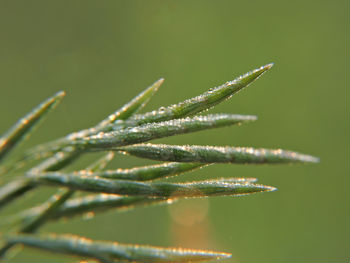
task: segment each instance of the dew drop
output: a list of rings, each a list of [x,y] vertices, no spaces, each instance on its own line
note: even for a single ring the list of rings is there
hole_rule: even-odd
[[[166,110],[166,108],[164,107],[160,107],[158,110],[159,115],[160,114],[164,114]]]
[[[214,93],[215,89],[216,88],[211,88],[206,92],[210,94]]]

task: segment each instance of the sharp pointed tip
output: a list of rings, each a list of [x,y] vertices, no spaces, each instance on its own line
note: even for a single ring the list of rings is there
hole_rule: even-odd
[[[265,65],[255,69],[243,75],[229,83],[230,84],[234,84],[238,82],[241,82],[245,85],[242,87],[246,87],[257,79],[267,71],[275,64],[271,63],[266,65]]]
[[[262,66],[256,70],[255,71],[260,73],[260,74],[264,73],[269,70],[274,66],[274,63],[271,63],[267,64],[263,66]]]
[[[150,87],[154,92],[158,90],[161,85],[163,84],[164,80],[164,78],[161,78],[159,79]]]
[[[273,61],[272,63],[270,63],[264,66],[266,69],[271,69],[274,65]]]
[[[319,163],[320,162],[320,158],[309,155],[304,155],[306,156],[303,156],[302,160],[305,162],[315,163]]]
[[[256,187],[257,191],[255,192],[270,192],[278,190],[276,187],[264,185],[258,184],[251,184],[251,185]]]
[[[217,255],[217,259],[227,259],[232,257],[232,255],[233,254],[229,253],[222,252]]]
[[[268,186],[264,186],[266,187],[266,191],[277,191],[278,189],[276,187]]]
[[[291,155],[293,160],[292,161],[299,163],[318,163],[320,162],[320,158],[309,155],[299,153],[295,152],[290,152]]]
[[[256,121],[258,118],[258,116],[254,115],[247,115],[247,121]]]
[[[66,92],[65,91],[60,91],[56,93],[53,97],[54,98],[57,100],[58,98],[59,100],[62,99],[64,96],[65,98]]]
[[[219,260],[222,259],[227,259],[232,257],[232,254],[230,253],[222,252],[206,251],[201,251],[202,254],[203,252],[205,256],[210,256],[210,258]]]
[[[158,85],[164,84],[163,83],[165,79],[163,78],[161,78],[157,80],[156,83]]]

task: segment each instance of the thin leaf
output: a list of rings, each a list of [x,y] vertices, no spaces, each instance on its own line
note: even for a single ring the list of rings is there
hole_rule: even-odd
[[[172,120],[158,123],[153,123],[141,125],[142,126],[128,128],[112,132],[106,133],[101,132],[92,136],[76,140],[72,142],[68,142],[69,144],[74,145],[80,149],[107,149],[111,147],[114,147],[133,144],[148,141],[154,139],[166,137],[174,135],[188,133],[213,128],[215,128],[257,120],[255,116],[236,115],[228,114],[211,114],[213,115],[201,116],[197,116],[190,118]]]
[[[140,167],[137,167],[129,169],[125,169],[109,170],[97,173],[90,174],[90,175],[99,177],[103,178],[124,180],[147,181],[176,175],[194,170],[202,167],[206,165],[195,163],[173,163],[165,163]]]
[[[165,248],[149,246],[123,244],[114,242],[100,241],[95,241],[81,237],[69,235],[48,235],[44,236],[22,235],[12,235],[6,238],[10,243],[18,243],[29,246],[60,253],[76,255],[93,258],[97,256],[100,256],[116,260],[125,260],[129,262],[158,263],[166,263],[175,262],[179,263],[226,259],[232,256],[226,253],[209,251],[175,248]]]
[[[0,208],[2,208],[7,205],[11,203],[12,201],[26,193],[34,188],[34,185],[29,181],[25,179],[18,179],[20,180],[15,180],[8,183],[0,188]]]
[[[23,139],[30,134],[29,133],[47,113],[57,105],[61,100],[64,96],[66,94],[62,91],[57,93],[52,97],[46,100],[21,119],[8,131],[0,138],[0,161],[7,154]]]
[[[29,173],[39,173],[43,171],[57,171],[67,166],[78,158],[80,157],[81,153],[82,152],[78,151],[72,147],[67,147],[62,150],[62,151],[58,152],[51,157],[45,160],[38,165],[29,170]]]
[[[150,99],[158,90],[164,81],[164,80],[165,79],[161,78],[133,99],[128,103],[114,113],[110,115],[104,120],[98,124],[99,127],[103,127],[109,124],[113,123],[117,120],[125,120],[127,119],[135,113],[140,110],[147,104]]]
[[[131,117],[128,121],[135,123],[135,125],[139,125],[147,123],[158,122],[181,118],[198,113],[211,108],[221,102],[230,98],[234,94],[246,87],[268,70],[274,65],[272,64],[268,64],[245,74],[236,79],[232,81],[227,82],[220,86],[212,89],[196,97],[187,100],[183,102],[166,107],[162,107],[157,110],[143,114],[139,115],[135,115]]]
[[[21,228],[20,232],[27,233],[35,231],[37,228],[49,218],[55,215],[56,213],[69,198],[73,195],[75,191],[71,190],[61,190],[57,194],[52,196],[48,201],[41,205],[40,204],[40,209],[36,209],[34,218],[30,218],[23,228]],[[94,163],[86,168],[86,171],[97,172],[104,168],[114,157],[114,153],[111,152],[99,159]],[[70,156],[62,154],[57,162],[61,163],[65,159],[70,158]],[[46,170],[53,169],[53,167],[57,167],[57,163],[55,164],[51,162],[53,165],[44,167],[44,171]]]
[[[201,181],[189,183],[145,183],[123,180],[113,180],[77,174],[67,174],[51,172],[48,172],[37,175],[33,175],[31,178],[35,183],[67,187],[72,189],[92,192],[118,194],[123,195],[138,196],[161,197],[165,198],[181,196],[186,197],[228,195],[238,195],[275,190],[275,188],[267,186],[245,183],[234,183],[229,180],[221,180]]]
[[[141,206],[168,204],[174,203],[179,197],[159,198],[139,196],[123,196],[112,194],[93,194],[85,196],[71,199],[65,202],[49,219],[52,220],[57,220],[63,217],[65,218],[77,216],[87,213],[93,213],[93,214],[107,211],[112,209],[118,212],[126,211],[137,208]],[[26,210],[18,214],[2,219],[2,225],[22,225],[29,221],[44,209],[43,205],[40,205]],[[225,180],[231,183],[252,183],[258,180],[255,178],[230,178]],[[201,195],[196,197],[202,197]]]
[[[265,149],[263,148],[257,149],[249,147],[233,147],[201,146],[191,145],[185,146],[158,144],[138,144],[114,149],[134,156],[161,161],[182,162],[214,163],[259,164],[300,163],[309,162],[315,163],[320,162],[318,158],[308,155],[306,155],[295,152],[278,149]]]

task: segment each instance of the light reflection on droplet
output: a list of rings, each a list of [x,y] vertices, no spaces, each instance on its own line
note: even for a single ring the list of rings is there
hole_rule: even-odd
[[[193,199],[181,200],[173,205],[168,207],[168,210],[170,214],[172,219],[177,223],[186,226],[191,226],[198,223],[202,222],[206,217],[208,213],[209,208],[209,204],[208,199],[201,198],[199,199]]]

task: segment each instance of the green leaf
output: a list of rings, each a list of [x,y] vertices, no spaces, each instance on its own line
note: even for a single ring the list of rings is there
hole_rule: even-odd
[[[57,171],[67,166],[78,158],[80,157],[81,153],[82,152],[78,151],[72,147],[67,147],[62,150],[62,151],[58,152],[51,157],[46,159],[43,161],[38,165],[29,170],[29,173],[39,173],[43,171]]]
[[[124,195],[137,196],[162,197],[164,198],[181,196],[184,197],[210,196],[225,195],[238,195],[275,190],[275,188],[267,186],[245,183],[238,183],[227,180],[219,180],[201,181],[189,183],[145,183],[123,180],[113,180],[96,177],[92,177],[87,175],[75,174],[67,174],[55,172],[49,172],[45,173],[37,174],[31,177],[34,182],[38,184],[44,184],[58,186],[62,186],[77,190],[102,193],[107,193]]]
[[[64,97],[65,93],[61,91],[57,93],[52,97],[46,100],[21,119],[8,131],[0,138],[0,160],[6,156],[22,139],[29,135],[29,133],[49,111],[55,107],[61,100]]]
[[[86,238],[70,235],[48,235],[44,236],[22,235],[12,235],[7,237],[8,242],[13,243],[19,243],[24,245],[55,252],[76,255],[91,258],[104,258],[114,260],[124,260],[128,262],[159,263],[166,263],[175,262],[179,263],[226,259],[232,256],[227,253],[209,251],[175,248],[165,248],[149,246],[123,244],[115,242],[99,241],[94,241]]]
[[[294,163],[299,163],[310,162],[315,163],[320,162],[318,158],[308,155],[302,154],[295,152],[278,149],[265,149],[263,148],[257,149],[249,147],[235,147],[201,146],[191,145],[185,146],[158,144],[135,144],[114,149],[134,156],[161,161],[182,162],[214,163],[225,163],[248,164],[265,164]]]
[[[173,162],[175,163],[165,163],[140,167],[136,167],[129,169],[125,169],[109,170],[97,173],[89,174],[92,176],[97,176],[103,178],[125,180],[146,181],[177,175],[182,173],[191,171],[195,169],[202,167],[206,165],[195,163],[179,163]]]
[[[157,110],[143,114],[139,115],[135,115],[131,117],[128,121],[133,122],[137,125],[148,123],[165,121],[175,119],[182,118],[187,116],[196,114],[203,111],[211,108],[221,102],[229,98],[234,94],[246,87],[268,70],[274,65],[272,64],[268,64],[245,74],[239,77],[232,81],[227,82],[220,86],[212,89],[198,96],[176,104],[166,107],[162,107]]]
[[[78,147],[80,150],[85,149],[108,149],[112,147],[134,144],[140,142],[150,141],[149,140],[187,133],[208,129],[243,123],[256,120],[256,116],[251,116],[227,114],[211,114],[213,115],[201,116],[197,116],[190,118],[172,120],[163,122],[146,124],[136,127],[127,128],[107,133],[101,132],[92,136],[74,140],[67,143]]]
[[[20,232],[27,233],[35,231],[39,227],[49,218],[55,215],[56,213],[67,200],[73,195],[75,191],[71,190],[64,190],[60,189],[57,194],[53,195],[48,201],[41,205],[40,204],[40,209],[36,209],[35,212],[34,217],[29,217],[25,225],[20,230]],[[97,161],[86,168],[86,171],[94,172],[95,171],[97,172],[104,168],[114,157],[114,153],[111,152],[99,159]],[[59,158],[55,158],[58,162],[58,163],[62,164],[62,161],[71,158],[72,156],[62,152]],[[48,162],[52,165],[44,166],[42,171],[49,171],[50,169],[57,168],[57,163],[53,162]],[[37,171],[35,172],[40,172],[40,169]],[[74,151],[71,153],[75,153]]]
[[[14,180],[6,184],[0,188],[0,208],[2,208],[11,203],[11,201],[12,201],[21,196],[25,193],[33,189],[35,187],[28,180],[24,179],[17,179],[19,180]]]
[[[80,216],[86,213],[94,213],[104,212],[112,209],[119,212],[126,211],[137,208],[141,206],[168,204],[174,203],[180,197],[161,198],[138,196],[123,196],[112,194],[92,194],[86,196],[69,199],[58,209],[51,215],[50,220],[57,220],[63,217],[66,218],[76,216]],[[9,225],[22,225],[29,221],[43,210],[45,209],[45,205],[40,205],[23,211],[18,214],[2,219],[2,225],[8,226]],[[230,178],[225,180],[231,183],[252,183],[258,180],[255,178]],[[194,196],[198,198],[203,196]]]

